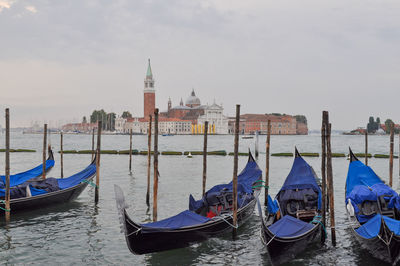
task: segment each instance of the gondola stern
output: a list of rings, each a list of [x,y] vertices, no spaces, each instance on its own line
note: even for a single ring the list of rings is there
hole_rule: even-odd
[[[50,144],[48,147],[48,156],[47,160],[53,160],[54,162],[54,155]]]
[[[296,146],[295,147],[295,158],[301,158],[302,157],[298,150]]]

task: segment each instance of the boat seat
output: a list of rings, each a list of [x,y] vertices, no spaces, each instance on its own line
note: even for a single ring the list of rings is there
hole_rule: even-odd
[[[304,205],[305,210],[316,210],[318,206],[318,195],[314,194],[305,194],[304,197]]]
[[[377,202],[375,201],[371,201],[365,200],[367,201],[364,201],[360,204],[358,204],[358,207],[360,211],[359,215],[363,215],[370,216],[378,213],[379,211],[379,207],[378,209]]]
[[[381,209],[381,214],[387,216],[391,218],[395,218],[395,212],[394,208],[389,208],[388,206],[390,199],[385,199],[385,197],[388,198],[392,197],[392,195],[382,195],[378,197],[379,202]]]
[[[302,220],[313,220],[313,219],[317,213],[316,209],[312,209],[314,210],[298,210],[296,213],[296,218]]]
[[[297,211],[302,210],[304,210],[304,201],[294,200],[289,200],[286,206],[286,212],[290,215],[294,217],[298,216],[297,215]]]

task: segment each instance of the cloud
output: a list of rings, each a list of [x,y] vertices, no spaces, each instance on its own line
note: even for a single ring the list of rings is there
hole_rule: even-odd
[[[37,11],[36,7],[32,6],[26,6],[25,9],[30,12],[35,13],[37,13]]]
[[[7,0],[0,0],[0,12],[4,10],[2,9],[10,9],[10,8],[13,3],[13,1]]]

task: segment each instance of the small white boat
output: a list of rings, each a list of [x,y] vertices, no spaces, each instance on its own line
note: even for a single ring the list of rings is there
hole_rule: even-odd
[[[190,151],[189,154],[188,153],[187,158],[192,158],[192,155]]]

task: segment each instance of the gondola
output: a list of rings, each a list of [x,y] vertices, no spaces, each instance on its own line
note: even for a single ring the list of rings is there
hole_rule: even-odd
[[[364,249],[368,250],[373,257],[394,265],[398,263],[400,258],[400,199],[398,194],[381,180],[372,169],[361,162],[353,153],[350,148],[350,162],[346,182],[346,210],[353,233],[358,241]]]
[[[324,230],[321,221],[321,191],[317,181],[317,177],[311,166],[304,160],[295,148],[295,158],[290,172],[273,202],[269,195],[265,219],[263,216],[259,201],[257,199],[258,210],[262,221],[261,234],[262,241],[266,247],[272,264],[277,265],[287,262],[303,251],[313,243],[321,244],[321,237],[325,237]]]
[[[33,180],[41,176],[42,176],[43,170],[43,166],[41,163],[40,165],[27,171],[16,174],[10,175],[10,187],[13,187],[21,184],[29,180]],[[47,174],[53,167],[55,163],[53,153],[49,145],[48,152],[48,157],[46,161],[46,166],[45,170]],[[3,175],[1,176],[0,177],[0,189],[4,189],[5,187],[5,176]]]
[[[140,224],[133,221],[128,215],[126,209],[127,207],[122,190],[119,186],[115,185],[115,192],[118,212],[127,244],[130,251],[135,254],[143,254],[173,249],[187,247],[193,243],[203,241],[209,238],[232,230],[233,226],[232,209],[233,196],[232,189],[232,181],[228,184],[223,184],[217,185],[207,191],[202,199],[197,201],[190,194],[189,199],[189,209],[169,218],[152,223]],[[251,154],[249,154],[248,162],[238,177],[238,227],[242,224],[252,215],[261,186],[259,183],[262,177],[262,173]]]
[[[83,170],[67,178],[47,178],[43,180],[29,181],[23,183],[10,189],[11,200],[10,201],[10,208],[13,213],[16,212],[27,211],[42,208],[46,206],[67,202],[73,200],[78,197],[88,184],[92,184],[91,180],[96,173],[96,155],[90,164]],[[5,193],[5,189],[0,189],[0,199],[4,200]],[[4,214],[4,212],[0,212],[0,216]]]

